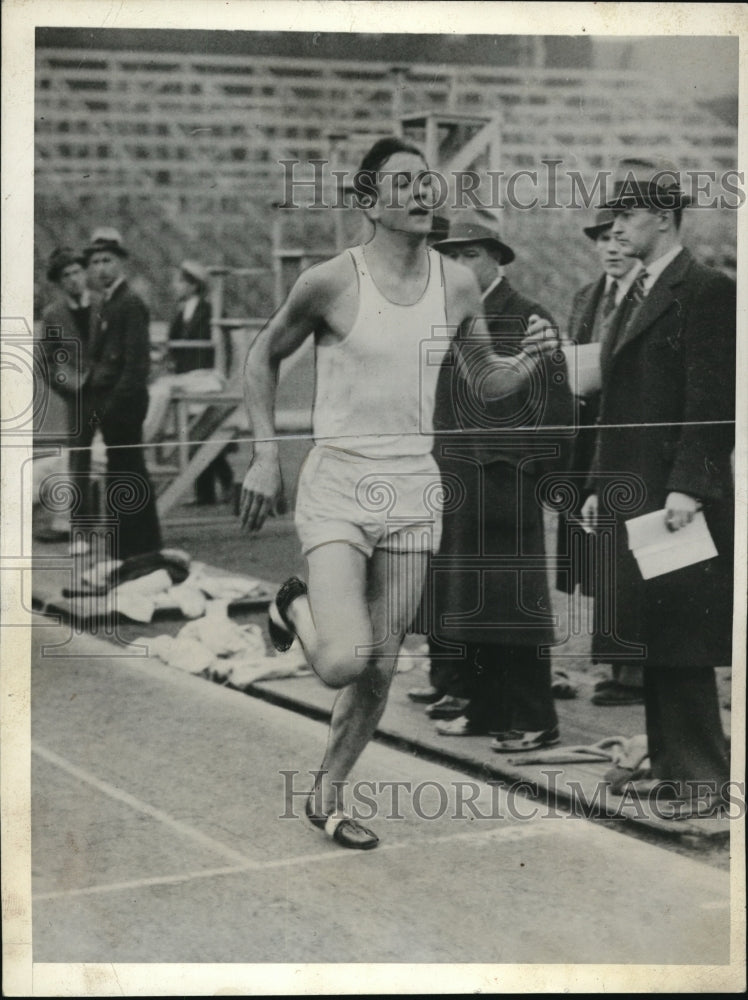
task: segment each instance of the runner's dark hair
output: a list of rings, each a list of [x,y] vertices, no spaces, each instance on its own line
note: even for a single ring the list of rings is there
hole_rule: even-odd
[[[378,178],[377,174],[389,158],[397,153],[407,153],[415,155],[425,161],[422,151],[415,145],[396,136],[387,136],[377,141],[364,156],[359,168],[354,177],[354,190],[360,202],[367,208],[366,201],[370,205],[374,203],[377,197],[376,186]]]

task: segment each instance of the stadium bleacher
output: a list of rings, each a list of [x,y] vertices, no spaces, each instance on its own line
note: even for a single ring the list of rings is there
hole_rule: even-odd
[[[479,170],[537,169],[543,160],[562,159],[553,194],[561,201],[568,189],[567,168],[588,179],[634,150],[658,151],[688,170],[726,170],[737,165],[737,129],[682,94],[670,94],[666,104],[659,100],[646,73],[588,68],[413,63],[260,55],[54,47],[37,45],[36,90],[36,248],[41,290],[42,264],[54,244],[82,242],[103,217],[128,233],[135,271],[156,317],[164,318],[172,306],[167,267],[188,254],[230,266],[270,266],[272,203],[284,197],[280,161],[335,158],[330,168],[349,171],[375,136],[427,116],[476,121],[460,133],[440,126],[436,135],[437,166],[446,168],[489,120],[496,123],[500,141],[485,145],[471,162]],[[579,234],[582,222],[577,211],[505,209],[498,213],[499,224],[518,251],[517,285],[554,297],[554,311],[565,317],[573,289],[589,277],[592,260]],[[701,213],[698,245],[734,246],[734,212]],[[304,219],[296,212],[294,241],[301,247],[327,243],[334,250],[334,226],[330,218]],[[239,308],[242,314],[265,315],[272,309],[274,289],[271,275],[260,277]],[[425,126],[412,125],[407,133],[423,143]],[[351,242],[356,238],[357,221],[348,218],[345,231]],[[343,131],[333,147],[330,136]]]

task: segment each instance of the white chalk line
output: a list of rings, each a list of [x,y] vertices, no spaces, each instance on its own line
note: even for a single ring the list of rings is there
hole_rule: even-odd
[[[33,741],[31,747],[33,753],[79,780],[95,788],[100,792],[142,814],[147,815],[185,837],[221,855],[235,864],[242,866],[255,863],[254,860],[171,816],[163,811],[143,801],[115,786],[78,767],[52,751]]]
[[[331,845],[327,851],[262,861],[251,859],[192,827],[172,817],[163,811],[98,778],[36,742],[32,742],[32,752],[48,762],[113,799],[172,828],[181,835],[238,862],[233,865],[78,888],[45,892],[32,896],[37,902],[176,884],[208,878],[216,878],[249,872],[342,861],[351,862],[367,856],[369,852],[347,850]],[[395,844],[383,844],[376,851],[377,855],[416,846],[421,853],[428,846],[456,842],[473,842],[478,845],[491,840],[524,840],[550,834],[550,830],[537,824],[513,824],[480,831],[473,830],[425,839],[421,838]]]
[[[242,865],[192,871],[166,876],[160,876],[65,890],[57,890],[33,895],[33,901],[40,902],[82,896],[95,895],[185,883],[202,879],[217,878],[245,873],[344,861],[348,863],[371,856],[371,852],[348,850],[332,845],[328,851],[260,862],[248,862]],[[425,843],[441,845],[445,843],[470,841],[479,844],[486,841],[524,839],[542,836],[550,832],[542,828],[530,830],[523,829],[521,837],[517,834],[517,827],[512,826],[477,834],[472,832],[431,838]],[[374,853],[379,856],[408,848],[417,847],[422,854],[425,845],[423,840],[381,845]]]

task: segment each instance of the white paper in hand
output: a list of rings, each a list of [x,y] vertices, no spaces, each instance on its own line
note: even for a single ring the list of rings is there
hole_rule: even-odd
[[[717,556],[718,553],[702,511],[697,512],[690,524],[672,533],[666,525],[666,511],[662,509],[627,521],[628,545],[636,559],[643,579],[647,580]]]
[[[601,390],[600,343],[593,343],[581,345],[571,343],[561,345],[566,359],[569,385],[572,394],[579,396],[587,396]]]

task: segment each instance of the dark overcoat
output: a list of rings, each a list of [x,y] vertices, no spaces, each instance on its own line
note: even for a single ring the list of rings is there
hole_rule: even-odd
[[[103,411],[112,418],[142,424],[148,404],[147,386],[150,367],[149,311],[141,298],[123,281],[115,289],[110,299],[102,301],[90,350],[90,375],[87,383],[96,409]]]
[[[62,396],[69,397],[80,391],[88,376],[90,347],[94,337],[100,304],[100,297],[94,293],[89,293],[90,310],[88,336],[81,336],[67,298],[60,293],[42,312],[42,324],[39,343],[45,359],[45,373],[51,388]]]
[[[453,356],[448,356],[441,370],[436,393],[434,454],[441,471],[446,496],[441,550],[433,560],[427,594],[432,603],[433,632],[447,640],[477,643],[530,645],[553,642],[554,636],[546,566],[542,507],[536,495],[537,480],[544,470],[537,456],[554,452],[538,442],[541,435],[511,432],[511,425],[527,426],[533,418],[531,406],[514,403],[518,420],[505,422],[503,429],[497,429],[493,414],[482,413],[470,403],[470,389]],[[504,278],[484,302],[484,314],[496,354],[513,354],[525,333],[529,316],[535,313],[555,323],[546,309],[517,292]]]
[[[64,400],[66,426],[64,430],[71,434],[77,433],[83,416],[81,409],[81,391],[89,376],[90,360],[90,347],[94,337],[100,305],[100,297],[94,292],[89,294],[89,317],[88,330],[81,334],[66,297],[60,292],[42,313],[41,328],[36,346],[39,353],[39,372],[46,385]]]
[[[598,494],[602,520],[599,535],[611,528],[614,556],[602,600],[597,599],[593,656],[604,662],[644,653],[644,664],[657,667],[699,667],[725,665],[731,663],[734,489],[730,460],[734,442],[736,285],[722,273],[701,264],[685,249],[665,268],[636,313],[601,358],[602,384],[598,432],[589,485]],[[720,555],[716,557],[644,582],[627,544],[624,520],[662,508],[671,490],[702,500],[705,517]]]
[[[585,557],[588,540],[578,521],[584,497],[584,489],[594,454],[596,423],[600,399],[599,392],[576,400],[576,432],[568,452],[568,466],[564,476],[565,488],[557,494],[565,501],[559,512],[557,527],[557,560],[556,587],[563,592],[572,593],[580,582],[585,593],[589,593],[591,588]],[[574,296],[567,330],[568,338],[581,345],[590,343],[594,332],[596,314],[605,290],[605,274],[599,279],[579,289]]]

